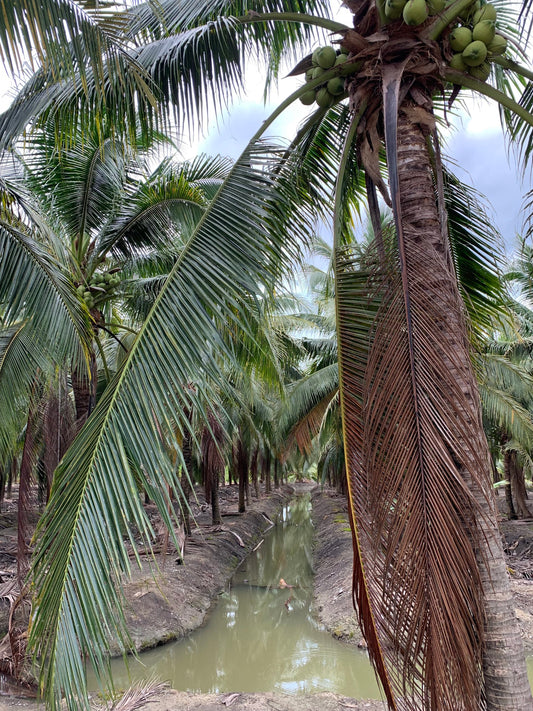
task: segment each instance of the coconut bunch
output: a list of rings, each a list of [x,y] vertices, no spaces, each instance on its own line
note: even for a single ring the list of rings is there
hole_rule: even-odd
[[[100,303],[106,300],[115,290],[120,283],[121,279],[112,271],[103,273],[95,272],[87,284],[80,284],[77,288],[77,292],[90,310]]]
[[[340,75],[334,77],[301,95],[299,100],[306,105],[310,105],[316,102],[320,107],[325,108],[331,107],[345,91],[345,83],[342,70],[340,70]],[[306,82],[316,79],[323,75],[326,71],[338,65],[345,63],[347,59],[347,51],[342,49],[337,51],[331,46],[324,46],[316,49],[312,55],[312,67],[307,70],[305,74]]]
[[[460,23],[451,32],[449,38],[450,47],[453,53],[449,63],[452,68],[469,74],[484,82],[490,75],[490,62],[493,57],[503,54],[507,47],[507,40],[500,34],[496,33],[497,15],[496,7],[488,3],[481,6],[477,0],[462,17]]]
[[[488,3],[481,5],[480,0],[475,0],[461,15],[457,24],[452,30],[449,39],[451,49],[453,53],[449,63],[452,68],[470,74],[476,78],[485,81],[490,75],[490,58],[505,53],[508,41],[496,31],[497,12],[494,6]],[[385,0],[385,16],[392,21],[402,18],[406,25],[415,26],[422,24],[430,16],[440,13],[449,2],[444,0],[390,0]]]

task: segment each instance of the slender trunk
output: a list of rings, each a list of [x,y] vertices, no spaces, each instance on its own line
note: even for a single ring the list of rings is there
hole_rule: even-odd
[[[258,446],[256,446],[253,453],[250,466],[251,470],[253,488],[255,497],[258,499],[260,495],[259,487],[258,472],[258,464],[259,450]]]
[[[6,485],[8,474],[8,467],[6,467],[1,470],[0,475],[0,512],[2,509],[2,505],[4,501],[5,497],[5,493]]]
[[[6,491],[7,497],[11,499],[12,493],[12,487],[16,477],[18,466],[17,458],[13,457],[11,461],[11,465],[9,470]]]
[[[248,477],[248,454],[244,446],[244,443],[240,437],[237,444],[237,466],[238,478],[239,492],[238,509],[239,513],[244,513],[246,509],[245,502],[246,481]]]
[[[212,520],[212,525],[221,525],[222,521],[220,509],[219,496],[219,477],[217,473],[213,472],[212,474],[213,480],[211,483],[211,498]]]
[[[86,369],[74,368],[71,374],[71,378],[76,411],[76,431],[80,430],[95,406],[96,400],[97,372],[96,356],[93,350],[89,355],[90,373],[90,377]]]
[[[39,399],[37,395],[38,385],[35,381],[32,391],[20,468],[18,509],[17,516],[17,575],[19,584],[22,589],[29,567],[29,542],[33,533],[30,523],[29,516],[31,504],[31,488],[36,457],[36,432],[39,413]]]
[[[278,489],[280,485],[279,476],[279,469],[280,465],[279,461],[276,457],[274,460],[274,489]]]
[[[504,469],[506,485],[505,488],[505,494],[508,513],[508,517],[513,520],[517,518],[517,515],[514,506],[513,498],[512,493],[512,485],[509,470],[510,459],[509,452],[504,452]]]
[[[524,471],[518,460],[517,453],[514,451],[509,452],[510,458],[510,474],[511,490],[516,502],[516,507],[519,518],[531,518],[531,513],[527,505],[527,492],[525,484]]]
[[[263,470],[265,485],[265,491],[267,494],[271,492],[271,455],[270,450],[267,449],[265,453],[263,462],[264,466]]]
[[[482,426],[477,386],[471,366],[468,340],[455,274],[447,240],[443,235],[437,204],[433,197],[435,192],[427,141],[427,131],[413,119],[417,111],[404,106],[398,117],[398,165],[402,219],[407,260],[411,277],[424,291],[428,301],[441,316],[438,321],[430,321],[425,313],[417,313],[418,327],[433,335],[433,347],[448,367],[447,377],[440,387],[449,388],[448,401],[458,403],[453,411],[438,414],[451,424],[455,419],[469,430],[456,432],[461,454],[453,452],[458,474],[463,477],[481,514],[476,522],[479,532],[477,554],[485,602],[484,689],[487,711],[530,711],[533,705],[527,674],[524,651],[514,612],[505,559],[497,522],[490,480],[490,457]],[[478,471],[475,479],[465,472]]]
[[[184,464],[185,466],[180,478],[181,488],[180,504],[182,517],[182,522],[184,527],[185,535],[190,536],[192,532],[190,518],[190,513],[189,502],[192,489],[191,485],[192,471],[192,451],[191,434],[187,430],[184,434],[182,448]]]

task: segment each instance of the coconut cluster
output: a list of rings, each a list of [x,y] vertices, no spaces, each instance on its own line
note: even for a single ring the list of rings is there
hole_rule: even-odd
[[[460,19],[461,21],[452,31],[449,37],[450,47],[454,53],[450,61],[450,66],[458,71],[467,72],[479,80],[484,81],[490,76],[490,62],[493,57],[503,54],[507,47],[507,40],[501,35],[496,32],[497,11],[495,7],[488,3],[481,6],[478,0],[467,9]]]
[[[88,284],[82,284],[77,287],[77,293],[83,300],[89,309],[94,308],[98,303],[102,302],[114,291],[121,281],[120,277],[110,272],[101,273],[95,272],[92,276]]]
[[[321,108],[327,108],[333,105],[340,95],[344,94],[345,88],[345,83],[342,70],[340,70],[340,75],[334,77],[301,95],[299,100],[306,105],[310,105],[316,102]],[[323,46],[315,50],[312,55],[312,67],[306,71],[305,76],[306,82],[316,79],[335,66],[340,65],[346,62],[347,58],[345,50],[336,51],[332,46]]]

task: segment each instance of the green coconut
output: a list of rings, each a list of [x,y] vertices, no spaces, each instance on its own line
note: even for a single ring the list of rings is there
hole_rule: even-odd
[[[487,47],[481,40],[476,40],[472,42],[463,50],[462,55],[464,62],[470,67],[480,66],[485,60],[487,56]]]
[[[386,0],[385,5],[385,14],[388,19],[393,20],[399,19],[402,15],[403,8],[405,7],[407,0]]]
[[[461,27],[457,27],[450,33],[449,40],[451,48],[455,52],[461,52],[473,41],[472,32],[468,27],[463,26]]]
[[[335,66],[339,66],[345,64],[349,64],[351,63],[347,58],[345,54],[340,54],[337,58],[335,64]],[[345,68],[340,70],[340,76],[347,76],[354,72],[353,68],[347,69]]]
[[[310,105],[314,103],[315,99],[315,91],[313,90],[309,90],[300,96],[300,102],[305,105]]]
[[[417,26],[423,23],[428,18],[428,7],[425,0],[407,0],[407,2],[403,9],[403,18],[406,24],[412,26]]]
[[[489,78],[491,71],[491,67],[489,62],[485,61],[481,65],[469,67],[469,74],[474,77],[481,81],[485,81]]]
[[[305,73],[305,80],[308,81],[312,80],[314,68],[309,68]]]
[[[324,69],[328,69],[334,66],[336,59],[336,53],[335,49],[331,46],[327,46],[320,48],[317,54],[317,62],[318,66]]]
[[[494,38],[495,34],[495,24],[493,20],[487,20],[482,20],[476,23],[473,28],[472,33],[473,40],[480,40],[487,45],[491,43]]]
[[[474,2],[468,6],[459,14],[459,18],[463,20],[468,20],[476,11],[480,9],[481,5],[480,0],[476,0],[476,2]]]
[[[488,51],[490,54],[495,56],[503,54],[507,48],[507,40],[503,36],[496,33],[493,39],[487,46]]]
[[[476,11],[473,18],[474,24],[476,24],[484,20],[490,20],[495,21],[497,17],[497,12],[495,7],[491,4],[487,3],[487,4],[481,6],[481,8]]]
[[[467,71],[468,68],[463,59],[461,53],[455,53],[450,60],[449,65],[452,69],[463,72]]]
[[[435,15],[443,11],[446,4],[446,0],[428,0],[427,4],[428,6],[428,10],[430,15]]]
[[[344,93],[344,85],[345,83],[343,79],[339,77],[334,77],[328,81],[326,87],[329,93],[334,96],[337,96]]]
[[[315,67],[312,72],[312,79],[316,79],[322,76],[326,70],[320,67]]]
[[[334,98],[328,91],[326,87],[322,87],[317,91],[316,96],[316,103],[322,108],[327,108],[331,106],[334,102]]]

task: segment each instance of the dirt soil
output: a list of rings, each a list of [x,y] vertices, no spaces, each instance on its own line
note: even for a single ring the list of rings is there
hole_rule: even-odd
[[[141,571],[136,571],[125,591],[129,605],[128,616],[133,640],[137,649],[144,649],[183,636],[204,623],[209,611],[239,563],[259,542],[294,489],[285,488],[259,500],[252,500],[245,514],[237,515],[237,492],[232,486],[221,489],[222,527],[211,527],[209,513],[199,492],[195,514],[196,526],[185,548],[185,565],[178,564],[177,551],[169,552],[163,561],[160,555],[156,562],[162,574],[154,580],[149,564]],[[313,520],[316,530],[316,543],[314,552],[315,584],[314,610],[318,618],[333,635],[346,643],[363,645],[352,605],[351,591],[352,545],[345,498],[332,492],[314,492],[313,499]],[[168,690],[155,700],[142,707],[149,711],[207,711],[232,707],[236,711],[329,711],[345,709],[360,711],[383,711],[384,705],[380,701],[358,700],[329,693],[300,696],[289,696],[271,693],[253,694],[192,694]],[[533,568],[533,521],[502,522],[502,529],[506,543],[513,589],[517,604],[517,615],[528,654],[533,653],[533,581],[526,577]],[[43,706],[30,699],[13,695],[3,696],[8,690],[0,686],[0,711],[15,709],[42,711]],[[311,484],[294,487],[301,491],[310,490]]]

